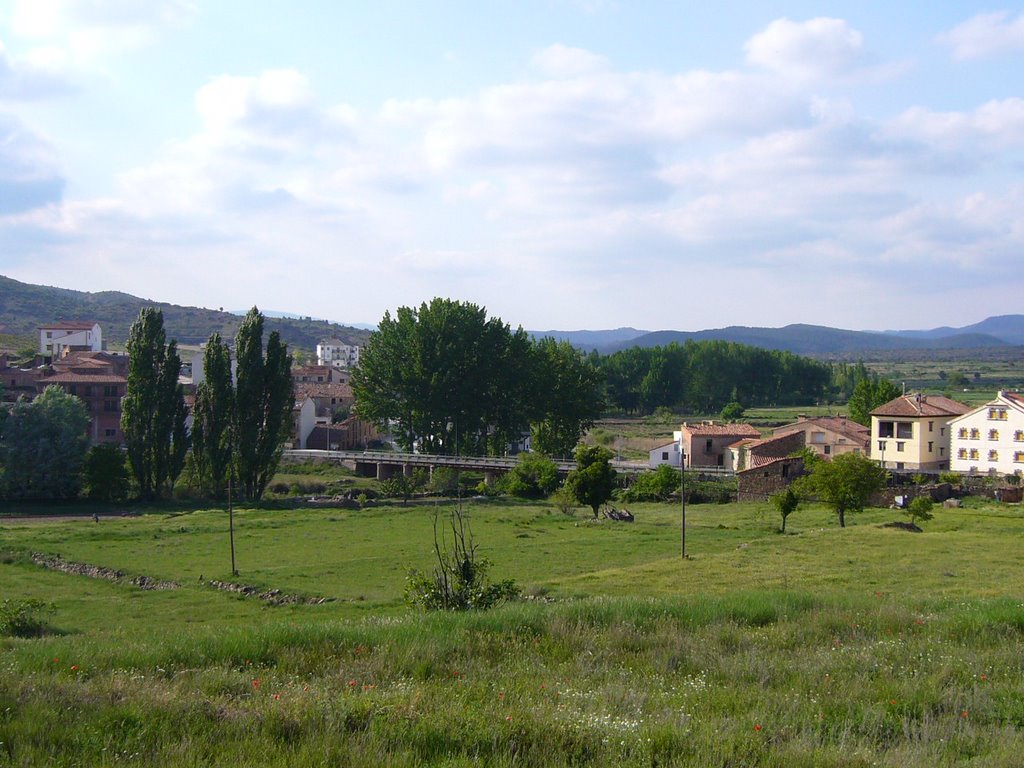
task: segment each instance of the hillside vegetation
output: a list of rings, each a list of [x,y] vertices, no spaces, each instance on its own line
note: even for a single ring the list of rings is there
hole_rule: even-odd
[[[24,337],[34,337],[39,326],[59,320],[86,320],[99,322],[103,331],[104,340],[115,345],[121,345],[128,336],[128,329],[143,307],[152,306],[162,311],[167,335],[182,344],[197,344],[205,342],[213,332],[219,332],[224,339],[234,339],[243,318],[230,312],[169,304],[111,291],[92,293],[22,283],[0,275],[0,333]],[[316,320],[267,317],[265,325],[267,333],[278,330],[283,340],[291,346],[311,351],[322,338],[338,338],[347,343],[364,344],[369,335],[369,331]]]

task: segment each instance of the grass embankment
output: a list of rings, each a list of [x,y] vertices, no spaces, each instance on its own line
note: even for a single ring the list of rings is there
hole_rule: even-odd
[[[877,527],[896,513],[875,509],[840,531],[824,509],[802,510],[789,519],[796,535],[779,536],[766,505],[699,506],[688,509],[690,562],[678,559],[678,509],[636,505],[637,524],[595,524],[519,503],[471,506],[474,531],[496,572],[558,602],[526,602],[479,615],[422,615],[400,604],[405,568],[430,566],[431,509],[382,507],[361,511],[241,511],[237,520],[241,582],[337,598],[332,604],[277,607],[203,587],[198,578],[228,577],[224,513],[212,511],[88,522],[2,523],[5,558],[0,567],[5,596],[40,597],[55,602],[51,636],[0,643],[0,764],[269,765],[543,765],[860,766],[1019,765],[1024,704],[1024,576],[1016,543],[1024,528],[1020,509],[985,505],[941,512],[923,535]],[[32,550],[180,582],[180,589],[158,592],[39,569],[23,556]]]

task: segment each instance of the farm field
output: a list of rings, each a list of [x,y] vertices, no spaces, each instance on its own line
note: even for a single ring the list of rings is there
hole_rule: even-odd
[[[404,605],[406,570],[432,564],[434,504],[364,508],[236,511],[237,582],[331,602],[277,606],[207,586],[212,579],[231,580],[226,515],[221,509],[92,519],[0,520],[0,578],[4,599],[38,598],[54,605],[44,636],[0,639],[0,765],[534,765],[866,766],[1019,765],[1024,717],[1024,575],[1019,547],[1024,517],[1019,506],[974,502],[959,510],[940,510],[920,535],[881,526],[898,513],[871,509],[840,530],[824,508],[801,509],[789,519],[790,535],[780,535],[768,504],[699,505],[688,508],[688,561],[679,558],[679,509],[672,505],[634,505],[637,523],[592,522],[582,510],[572,519],[543,504],[493,501],[465,503],[481,553],[493,561],[493,578],[515,578],[530,599],[479,614],[425,614]],[[117,583],[40,568],[29,559],[33,551],[122,571]],[[140,575],[179,584],[176,589],[142,590],[127,580]]]

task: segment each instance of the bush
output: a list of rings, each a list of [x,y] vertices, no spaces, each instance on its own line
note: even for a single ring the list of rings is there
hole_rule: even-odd
[[[116,446],[109,444],[99,444],[91,448],[86,455],[84,473],[88,498],[106,502],[119,501],[127,497],[129,489],[129,477],[125,454]]]
[[[737,401],[732,401],[723,407],[720,413],[720,419],[723,421],[734,421],[740,419],[743,415],[745,411],[744,407]]]
[[[455,468],[439,466],[435,467],[428,480],[426,487],[431,493],[442,496],[452,496],[457,493],[459,486],[459,473]]]
[[[41,635],[46,631],[47,627],[44,616],[54,611],[54,606],[37,599],[25,599],[17,600],[5,599],[0,604],[0,636],[25,637],[33,637]]]
[[[523,498],[542,498],[550,494],[558,485],[558,473],[557,466],[554,461],[540,453],[522,453],[515,467],[503,476],[500,482],[500,489],[507,494]]]
[[[573,493],[563,485],[556,490],[551,499],[556,508],[563,514],[570,517],[574,516],[578,503]]]
[[[956,472],[944,472],[939,475],[939,481],[942,483],[947,483],[953,485],[959,485],[962,481],[962,476]]]
[[[519,598],[520,590],[512,579],[490,584],[487,579],[489,561],[477,555],[471,532],[459,506],[452,510],[449,521],[449,535],[439,531],[439,517],[435,514],[434,524],[435,556],[439,564],[430,575],[417,570],[411,571],[407,580],[406,597],[410,604],[429,610],[459,611],[487,609],[503,601]]]
[[[624,490],[620,495],[621,500],[630,503],[644,501],[664,501],[680,490],[680,473],[670,466],[662,464],[654,471],[640,473],[635,479],[632,485]]]

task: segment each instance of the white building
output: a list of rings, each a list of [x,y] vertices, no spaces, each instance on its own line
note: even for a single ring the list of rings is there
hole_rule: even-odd
[[[320,341],[316,348],[318,365],[326,365],[338,368],[352,368],[358,364],[360,347],[356,345],[349,345],[337,339]]]
[[[675,468],[680,468],[680,433],[675,431],[675,441],[655,447],[649,451],[649,466],[655,469],[662,464],[666,464]]]
[[[950,469],[967,473],[1024,474],[1024,396],[1014,393],[1000,391],[995,399],[958,417],[950,422],[952,460]]]
[[[66,350],[101,352],[103,348],[101,328],[98,323],[86,321],[67,321],[39,327],[39,353],[54,360],[61,358]]]

